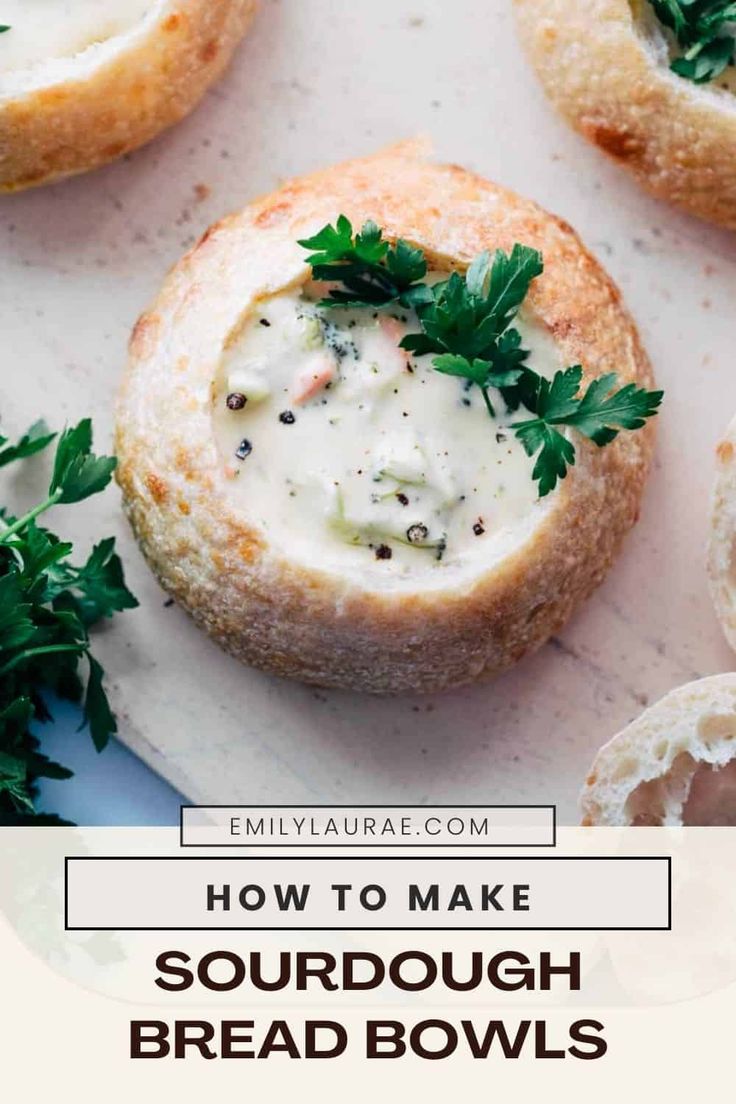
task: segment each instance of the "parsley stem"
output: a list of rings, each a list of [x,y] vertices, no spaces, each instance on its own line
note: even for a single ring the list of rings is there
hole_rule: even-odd
[[[80,654],[87,650],[84,644],[65,644],[63,645],[54,645],[40,646],[36,648],[32,648],[16,654],[11,660],[0,669],[0,678],[8,673],[25,660],[46,654],[73,653]]]
[[[59,488],[44,501],[39,504],[23,516],[8,526],[4,532],[0,537],[0,545],[8,543],[9,538],[17,533],[58,502],[62,494],[62,489]]]
[[[495,411],[490,399],[487,388],[481,386],[480,389],[482,393],[488,412],[491,418],[495,419]]]

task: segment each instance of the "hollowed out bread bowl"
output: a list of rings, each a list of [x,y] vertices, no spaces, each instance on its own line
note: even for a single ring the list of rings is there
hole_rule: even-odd
[[[535,205],[459,167],[428,163],[410,142],[291,182],[212,227],[170,274],[157,300],[136,324],[117,410],[118,476],[129,516],[144,553],[162,584],[222,646],[249,664],[311,683],[373,692],[428,691],[465,684],[508,667],[545,641],[600,582],[636,516],[652,447],[652,423],[600,450],[579,440],[577,464],[554,493],[539,501],[530,477],[532,463],[512,436],[494,429],[478,399],[469,399],[457,380],[406,362],[382,331],[402,321],[336,318],[329,343],[359,346],[354,355],[344,351],[337,386],[301,404],[278,373],[301,369],[300,354],[290,345],[293,326],[312,328],[303,239],[343,213],[357,226],[372,218],[392,241],[402,237],[424,249],[434,270],[463,269],[479,252],[524,243],[542,250],[546,266],[523,309],[521,328],[539,363],[547,355],[551,365],[583,363],[589,376],[616,370],[621,382],[651,383],[650,367],[616,288],[569,227]],[[448,455],[466,482],[452,488],[446,545],[433,541],[430,505],[442,499]],[[261,374],[245,409],[229,410],[244,366]],[[423,482],[407,468],[425,447],[424,466],[439,465]],[[365,517],[377,506],[382,512],[375,535]],[[424,547],[411,546],[421,521]],[[407,542],[395,525],[412,530]]]
[[[736,674],[729,673],[697,680],[672,691],[606,744],[597,755],[580,800],[585,825],[622,826],[736,826]]]
[[[736,71],[732,68],[711,83],[697,84],[669,70],[670,62],[677,52],[669,32],[664,29],[646,0],[514,0],[522,41],[550,99],[573,126],[615,161],[627,169],[656,196],[673,202],[705,219],[736,229]]]
[[[75,0],[61,6],[54,0],[7,0],[0,14],[10,29],[0,35],[0,191],[11,191],[45,183],[100,166],[145,143],[187,114],[223,71],[250,22],[258,0]]]

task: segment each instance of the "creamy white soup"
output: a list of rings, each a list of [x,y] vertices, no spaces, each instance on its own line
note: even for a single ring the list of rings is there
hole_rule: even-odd
[[[0,35],[0,74],[24,70],[45,61],[75,56],[95,44],[103,42],[123,33],[140,21],[153,6],[154,0],[0,0],[0,24],[10,28]]]
[[[213,393],[213,426],[220,459],[234,504],[291,558],[317,566],[356,570],[395,580],[442,574],[449,568],[494,561],[515,547],[547,510],[553,496],[540,502],[532,475],[533,463],[508,425],[525,413],[507,414],[501,395],[492,391],[497,417],[491,418],[478,388],[434,370],[431,356],[413,356],[398,347],[403,335],[420,330],[415,315],[405,310],[319,308],[314,284],[286,291],[259,304],[223,356]],[[524,318],[517,322],[536,371],[549,376],[560,366],[555,343],[543,326]]]

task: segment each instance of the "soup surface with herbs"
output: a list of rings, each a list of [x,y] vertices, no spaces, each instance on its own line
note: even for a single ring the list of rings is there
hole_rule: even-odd
[[[213,425],[217,448],[233,504],[276,546],[301,563],[395,581],[446,577],[448,569],[492,564],[517,546],[549,509],[555,495],[541,501],[532,474],[533,463],[508,425],[528,415],[523,409],[511,414],[498,391],[490,391],[494,413],[491,417],[480,390],[464,380],[437,372],[429,355],[415,356],[398,347],[403,336],[418,329],[417,317],[405,309],[326,308],[317,304],[322,289],[311,283],[285,291],[257,305],[223,355],[213,393]],[[551,334],[523,314],[516,320],[535,371],[550,377],[561,363]]]

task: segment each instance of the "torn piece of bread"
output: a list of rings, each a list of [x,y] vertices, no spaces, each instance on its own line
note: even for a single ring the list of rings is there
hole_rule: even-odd
[[[736,826],[736,672],[696,680],[672,691],[601,748],[595,760],[581,797],[583,825],[623,826]]]

